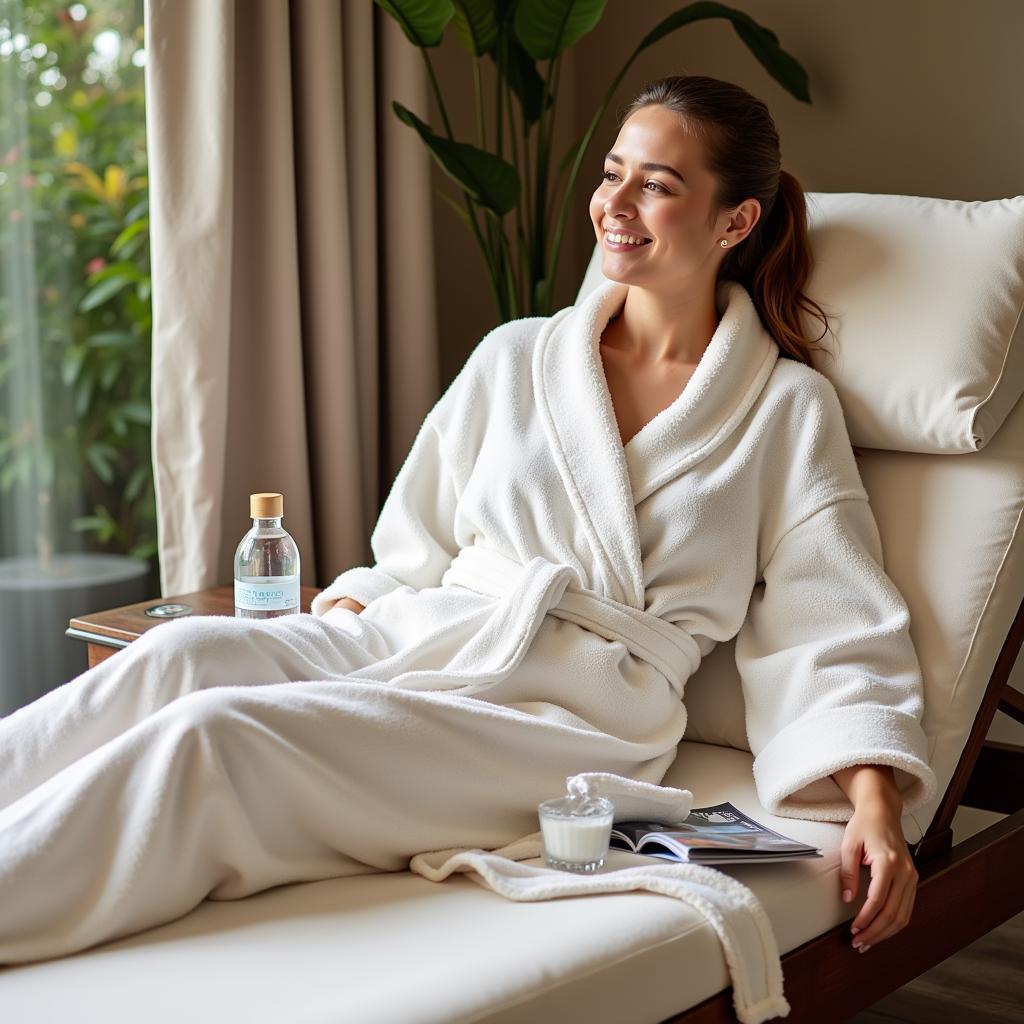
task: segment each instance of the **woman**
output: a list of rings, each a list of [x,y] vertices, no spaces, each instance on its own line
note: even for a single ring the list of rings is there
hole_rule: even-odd
[[[929,801],[935,788],[921,725],[922,686],[905,603],[882,569],[880,544],[833,387],[810,365],[797,317],[809,263],[802,192],[779,167],[778,137],[764,104],[729,83],[691,76],[656,82],[631,104],[590,204],[606,280],[574,307],[498,326],[483,339],[423,423],[372,533],[375,565],[349,568],[313,601],[312,613],[269,620],[183,619],[154,628],[122,652],[0,722],[0,963],[59,955],[183,915],[203,898],[232,899],[288,882],[404,868],[415,852],[465,846],[493,849],[536,829],[535,804],[561,791],[567,774],[600,770],[658,784],[674,759],[686,726],[684,683],[715,644],[735,637],[759,798],[773,813],[847,822],[841,884],[856,894],[860,860],[872,866],[868,898],[855,922],[867,947],[903,927],[912,908],[916,876],[900,832],[900,813]]]

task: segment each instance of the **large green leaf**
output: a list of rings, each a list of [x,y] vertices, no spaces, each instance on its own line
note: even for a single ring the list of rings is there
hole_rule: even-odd
[[[66,349],[63,357],[61,369],[61,379],[66,387],[72,386],[78,378],[86,355],[86,347],[81,345],[72,345]]]
[[[81,375],[75,387],[74,410],[78,420],[84,420],[89,409],[97,378],[90,374]]]
[[[105,364],[100,372],[99,380],[101,389],[105,392],[109,392],[120,374],[120,365],[116,362],[111,361]]]
[[[137,401],[129,401],[120,404],[119,409],[120,414],[125,418],[136,423],[147,425],[151,423],[151,412],[149,404]]]
[[[137,235],[141,232],[147,230],[149,226],[149,221],[148,217],[143,216],[128,225],[117,237],[111,245],[111,254],[116,255]]]
[[[86,293],[79,305],[79,311],[87,312],[105,302],[115,295],[132,282],[131,278],[126,275],[113,278],[108,278]]]
[[[438,46],[441,42],[445,27],[455,14],[455,9],[449,0],[374,0],[378,5],[396,20],[409,40],[418,47],[427,48]]]
[[[497,39],[498,26],[493,0],[452,0],[455,10],[453,25],[458,41],[464,50],[473,56],[480,56],[491,51]]]
[[[114,479],[114,463],[116,459],[117,453],[113,446],[105,442],[94,442],[87,447],[85,452],[87,460],[103,483],[111,484]]]
[[[507,82],[519,101],[524,121],[527,126],[535,123],[539,120],[544,89],[543,79],[538,72],[534,61],[514,35],[507,35],[504,40],[504,46],[497,48],[491,55],[499,71]],[[548,94],[546,107],[550,108],[554,103],[554,97]]]
[[[810,103],[810,96],[806,71],[793,57],[781,48],[774,32],[758,23],[744,12],[710,0],[700,0],[677,11],[663,20],[643,38],[634,53],[633,57],[668,34],[687,24],[713,18],[724,18],[730,22],[737,34],[772,77],[797,99]]]
[[[129,347],[138,344],[142,339],[127,331],[115,331],[111,332],[99,332],[88,337],[86,344],[93,348],[116,347]]]
[[[134,501],[138,496],[144,484],[148,482],[151,471],[149,465],[143,464],[135,468],[129,478],[125,488],[125,496],[127,500]]]
[[[566,50],[594,28],[602,17],[607,0],[520,0],[515,12],[514,23],[515,33],[525,49],[535,60],[550,59]]]
[[[130,209],[125,217],[125,224],[131,224],[142,217],[147,217],[149,212],[149,200],[147,198],[142,200]]]
[[[142,559],[148,559],[158,553],[158,545],[156,540],[147,540],[134,545],[128,552],[131,557]]]
[[[496,155],[471,145],[444,138],[435,134],[428,125],[396,100],[391,103],[396,114],[402,121],[416,130],[427,145],[439,166],[479,204],[501,216],[515,208],[520,198],[520,181],[515,167]]]
[[[146,275],[134,264],[124,260],[108,264],[88,277],[87,283],[92,286],[113,277],[124,277],[133,281],[145,280]]]
[[[114,434],[119,438],[123,438],[127,436],[129,432],[128,426],[124,419],[120,416],[116,409],[112,409],[108,411],[107,422],[110,426]]]

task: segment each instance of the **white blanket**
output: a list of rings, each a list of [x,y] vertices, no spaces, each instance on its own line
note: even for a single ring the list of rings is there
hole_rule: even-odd
[[[496,851],[455,850],[416,855],[409,868],[433,881],[442,881],[455,872],[474,872],[469,877],[506,898],[525,902],[564,897],[643,890],[679,899],[701,913],[718,935],[731,977],[734,1009],[741,1024],[756,1024],[790,1014],[790,1006],[784,995],[781,966],[771,925],[752,891],[722,872],[694,864],[647,864],[588,875],[578,875],[515,862],[541,856],[539,834]]]
[[[701,913],[718,935],[732,981],[734,1009],[741,1024],[754,1024],[790,1014],[790,1007],[783,994],[783,978],[776,941],[769,921],[757,897],[749,888],[717,869],[691,864],[646,863],[614,868],[608,863],[618,857],[626,861],[642,859],[612,850],[601,872],[584,876],[517,862],[541,857],[544,849],[539,831],[495,851],[455,849],[419,854],[411,859],[410,869],[433,881],[443,881],[454,873],[472,872],[471,879],[506,898],[524,902],[572,896],[645,890],[679,899]],[[684,820],[692,807],[691,791],[654,786],[601,773],[581,773],[565,781],[584,780],[597,792],[613,800],[615,807],[614,820],[652,820],[671,824]]]

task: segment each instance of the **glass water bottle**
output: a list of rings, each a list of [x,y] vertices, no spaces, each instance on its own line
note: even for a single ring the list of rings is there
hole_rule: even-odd
[[[283,496],[279,493],[257,493],[250,496],[250,513],[254,524],[238,545],[234,560],[234,601],[236,617],[265,619],[300,612],[300,556],[294,540],[282,526],[283,510]]]

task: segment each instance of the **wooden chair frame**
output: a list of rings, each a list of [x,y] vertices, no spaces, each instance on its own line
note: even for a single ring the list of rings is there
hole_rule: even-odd
[[[997,709],[1024,724],[1024,695],[1009,684],[1009,676],[1024,641],[1024,603],[1023,599],[998,657],[960,760],[927,832],[911,849],[920,883],[910,924],[880,946],[881,955],[861,955],[849,945],[849,920],[782,956],[786,996],[792,1007],[787,1024],[838,1024],[868,1007],[1024,910],[1024,889],[1019,876],[1024,860],[1024,747],[985,739]],[[735,1024],[731,989],[726,989],[666,1021],[662,1024]],[[954,847],[951,822],[960,804],[1008,815]]]

